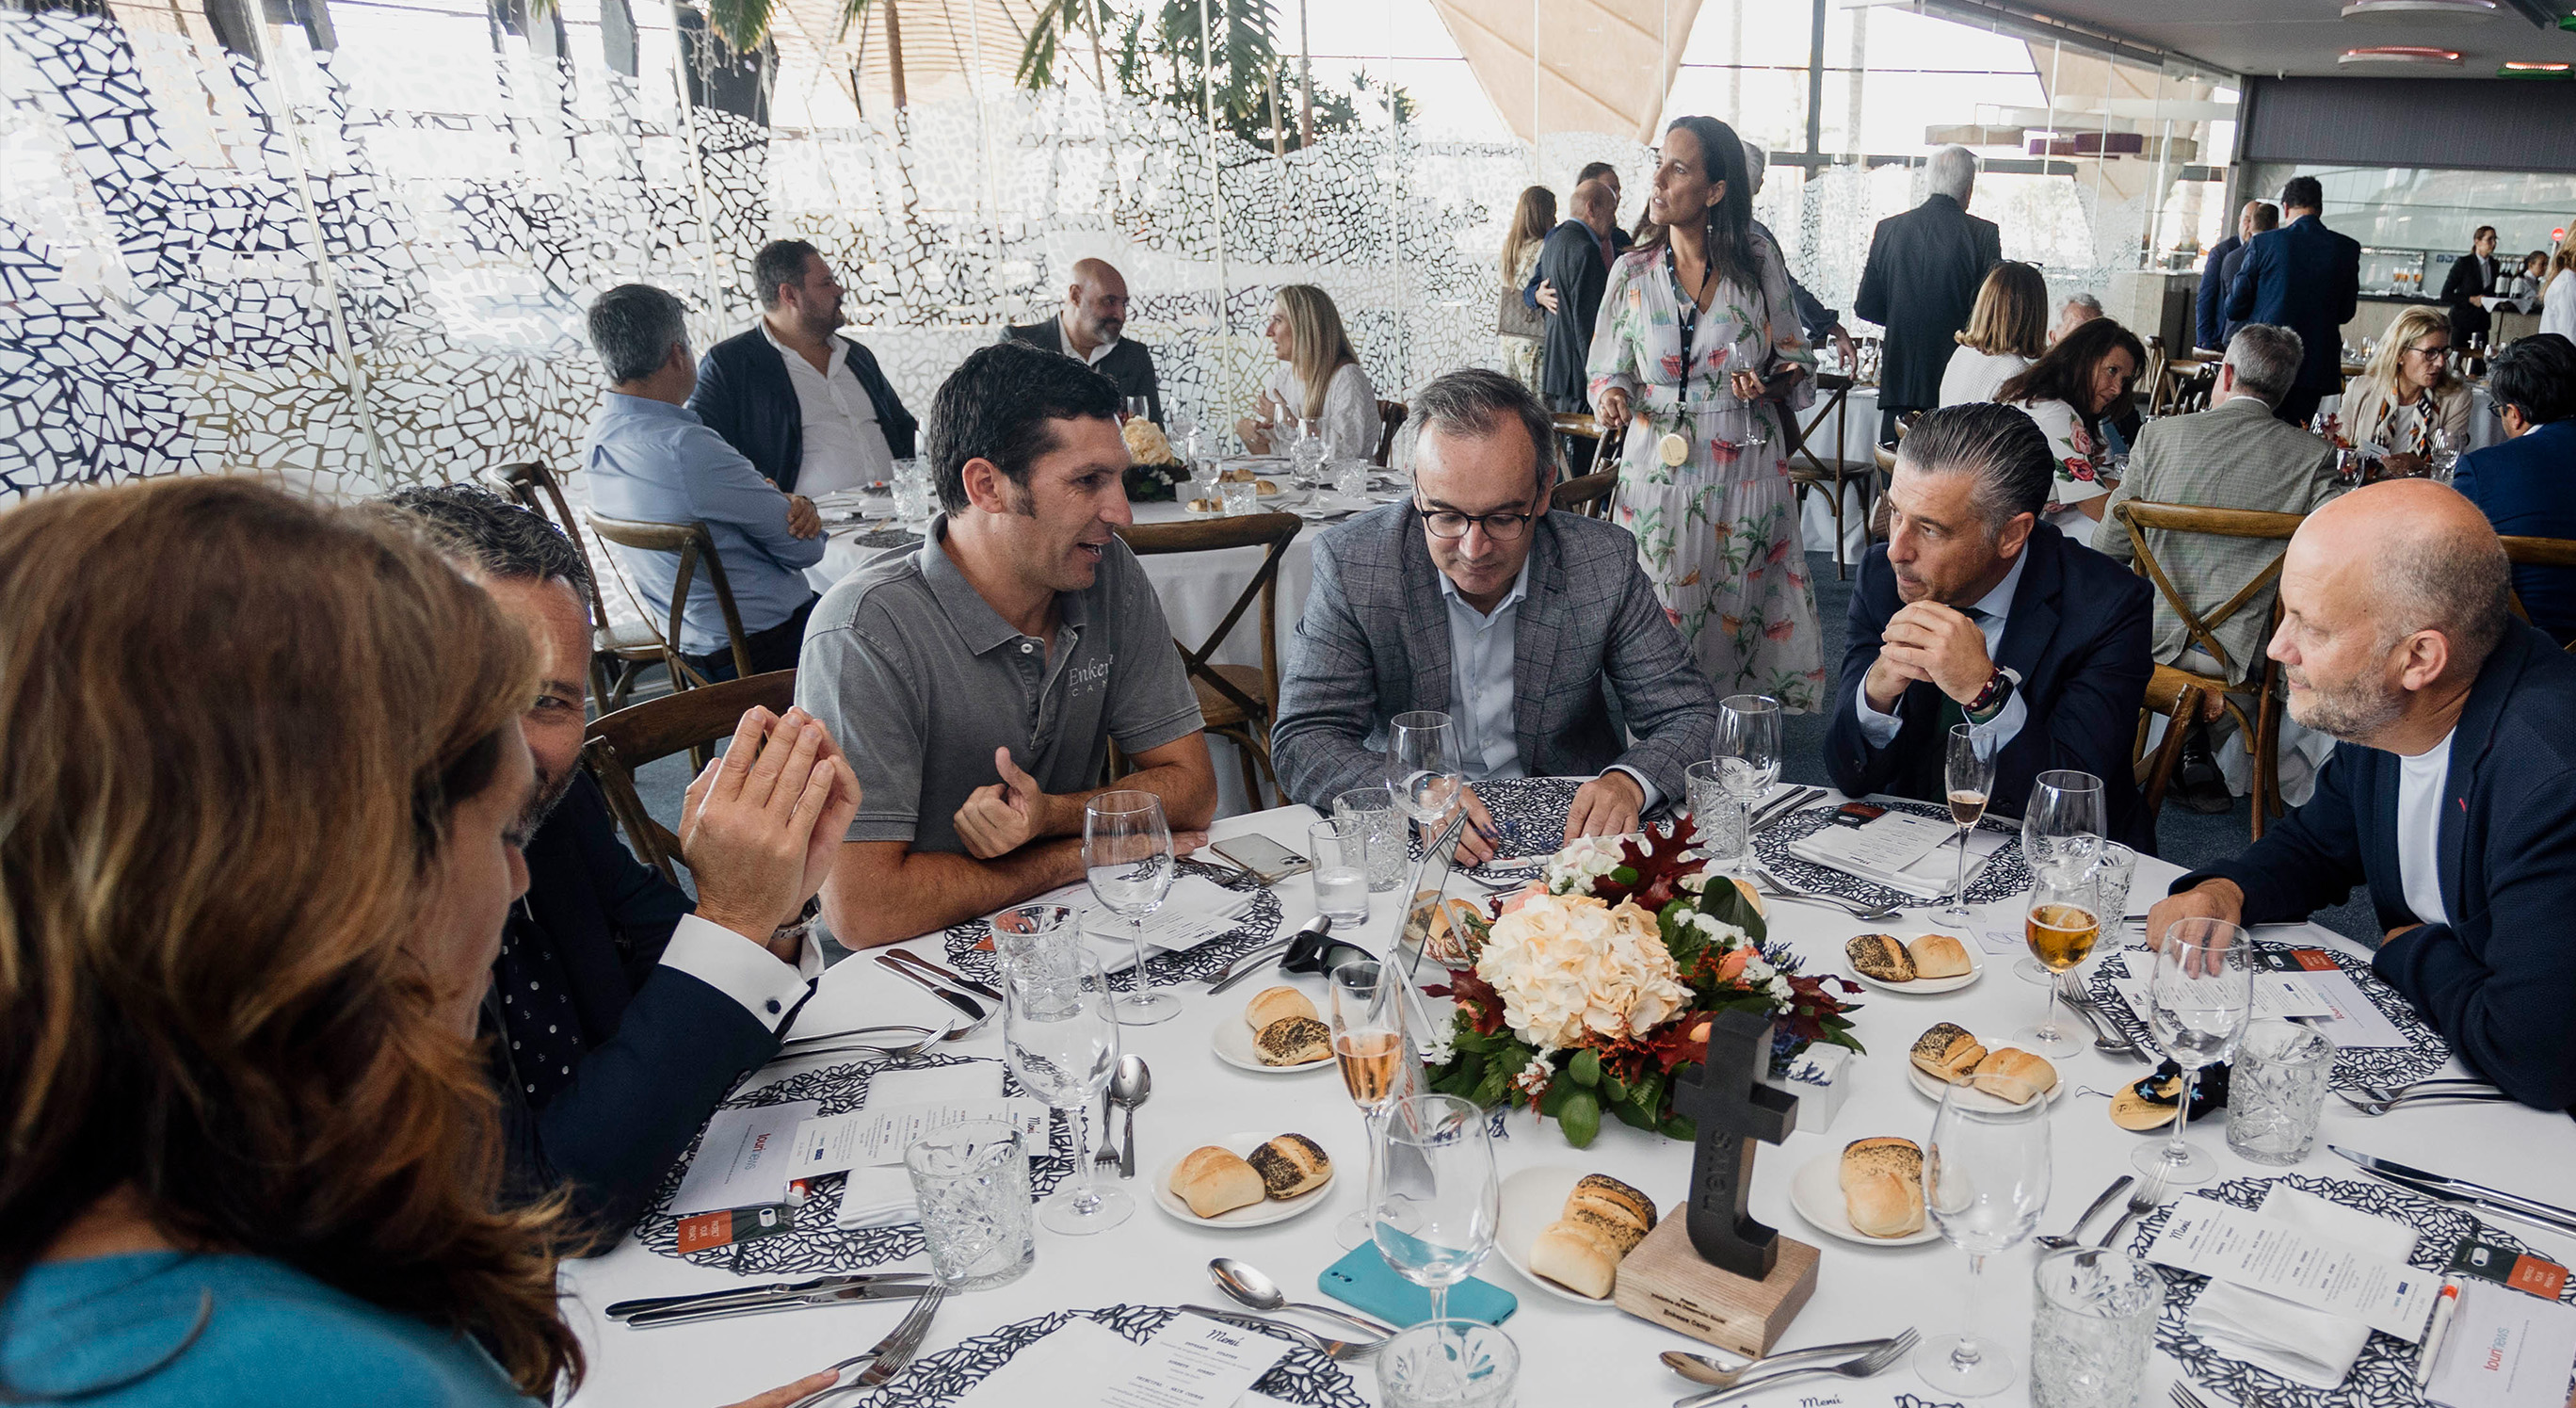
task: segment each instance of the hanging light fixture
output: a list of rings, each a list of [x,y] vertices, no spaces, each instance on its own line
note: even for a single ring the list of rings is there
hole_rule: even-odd
[[[2370,67],[2374,66],[2456,68],[2461,66],[2462,55],[2457,51],[2427,46],[2392,45],[2355,48],[2345,51],[2338,59],[2338,67]]]
[[[2348,21],[2389,24],[2407,24],[2427,22],[2480,24],[2494,19],[2502,8],[2495,0],[2357,0],[2341,8],[2341,17]]]

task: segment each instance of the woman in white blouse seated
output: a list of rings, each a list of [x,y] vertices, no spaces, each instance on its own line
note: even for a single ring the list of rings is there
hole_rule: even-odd
[[[1993,400],[2023,408],[2047,436],[2058,467],[2044,519],[2066,531],[2083,530],[2079,541],[2089,541],[2092,523],[2100,521],[2111,485],[2100,473],[2106,448],[2101,426],[2127,399],[2146,358],[2140,339],[2106,316],[2079,325],[1998,390]]]
[[[2576,341],[2576,229],[2572,229],[2561,240],[2549,262],[2546,282],[2543,287],[2539,333],[2556,333]]]
[[[2450,369],[2451,326],[2443,310],[2421,305],[2404,308],[2381,339],[2361,375],[2350,382],[2340,419],[2352,443],[2375,445],[2385,451],[2386,472],[2401,475],[2422,474],[2434,447],[2435,432],[2447,433],[2451,449],[2466,450],[2472,406],[2471,389]]]
[[[1991,268],[1981,285],[1966,329],[1954,336],[1959,346],[1949,360],[1938,390],[1941,407],[1993,400],[2003,383],[2027,369],[2046,348],[2046,283],[2036,266],[2007,260]]]
[[[1373,458],[1382,432],[1374,386],[1359,363],[1332,299],[1320,287],[1293,284],[1279,288],[1266,332],[1280,361],[1251,415],[1237,420],[1236,429],[1249,453],[1264,454],[1286,450],[1285,437],[1274,438],[1280,425],[1293,417],[1314,420],[1332,458]]]

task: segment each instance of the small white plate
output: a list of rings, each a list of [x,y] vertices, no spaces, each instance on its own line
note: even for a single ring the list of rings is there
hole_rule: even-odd
[[[1945,1096],[1947,1085],[1907,1059],[1905,1066],[1908,1081],[1917,1092],[1938,1104]],[[2025,1108],[1979,1090],[1971,1090],[1963,1101],[1964,1107],[1992,1112],[2002,1112]],[[2052,1105],[2069,1088],[2063,1068],[2059,1066],[2059,1078],[2042,1099]],[[1979,1036],[1978,1041],[1991,1051],[2008,1047],[2019,1048],[2009,1041],[1995,1042]]]
[[[1500,1208],[1494,1246],[1508,1266],[1536,1288],[1560,1300],[1584,1307],[1611,1308],[1614,1301],[1593,1299],[1531,1272],[1528,1257],[1537,1237],[1562,1217],[1566,1199],[1586,1172],[1571,1167],[1550,1165],[1524,1169],[1505,1178],[1500,1186]]]
[[[1927,996],[1955,991],[1973,984],[1981,978],[1984,967],[1977,943],[1970,937],[1961,940],[1971,966],[1967,974],[1943,978],[1919,979],[1901,983],[1887,981],[1861,972],[1851,964],[1847,951],[1844,958],[1844,967],[1851,976],[1863,984],[1886,992],[1916,996]]]
[[[1230,1017],[1220,1017],[1212,1030],[1210,1044],[1215,1055],[1226,1064],[1259,1075],[1288,1075],[1333,1068],[1336,1063],[1330,1055],[1315,1061],[1285,1066],[1269,1065],[1260,1061],[1253,1041],[1254,1033],[1243,1019],[1239,1009]],[[1291,986],[1304,993],[1321,1014],[1327,996],[1305,981],[1273,982],[1264,986]]]
[[[1865,1235],[1850,1223],[1839,1181],[1841,1153],[1839,1149],[1816,1156],[1798,1170],[1790,1186],[1790,1203],[1799,1216],[1817,1230],[1840,1239],[1862,1245],[1884,1247],[1912,1246],[1940,1239],[1940,1233],[1928,1220],[1923,1228],[1901,1237],[1884,1238]]]
[[[1208,1218],[1197,1217],[1183,1200],[1169,1190],[1172,1176],[1180,1161],[1197,1148],[1212,1144],[1244,1157],[1276,1134],[1241,1132],[1195,1143],[1154,1171],[1151,1192],[1157,1206],[1177,1220],[1190,1226],[1236,1230],[1265,1226],[1302,1215],[1323,1204],[1340,1171],[1340,1160],[1327,1149],[1326,1156],[1333,1164],[1324,1183],[1289,1200],[1269,1199]]]

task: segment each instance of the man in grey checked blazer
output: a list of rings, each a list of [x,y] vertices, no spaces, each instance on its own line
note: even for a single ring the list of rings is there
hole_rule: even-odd
[[[1439,378],[1414,398],[1416,499],[1376,509],[1324,533],[1314,545],[1312,582],[1283,687],[1271,752],[1288,798],[1328,811],[1341,791],[1384,784],[1387,721],[1413,709],[1449,712],[1468,778],[1599,775],[1576,794],[1566,836],[1627,832],[1660,800],[1682,796],[1684,767],[1710,754],[1717,699],[1637,564],[1635,542],[1624,528],[1548,508],[1554,477],[1548,417],[1523,387],[1496,372],[1462,371]],[[1472,861],[1491,857],[1493,837],[1470,829],[1461,850]],[[1486,828],[1481,806],[1471,804],[1470,819]]]

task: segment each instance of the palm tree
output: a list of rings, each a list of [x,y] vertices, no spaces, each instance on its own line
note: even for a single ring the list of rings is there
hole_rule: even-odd
[[[1272,0],[1204,0],[1160,0],[1123,13],[1105,0],[1046,0],[1037,11],[1021,57],[1016,81],[1034,91],[1055,85],[1068,37],[1084,33],[1094,47],[1093,82],[1107,92],[1111,78],[1126,95],[1195,117],[1212,116],[1216,125],[1251,145],[1282,151],[1301,147],[1314,136],[1354,130],[1361,124],[1360,105],[1350,96],[1306,85],[1302,115],[1292,123],[1280,109],[1274,86],[1282,62],[1277,40],[1278,16]],[[1393,103],[1398,120],[1411,116],[1411,102],[1398,87],[1382,89],[1379,104]],[[1104,65],[1096,47],[1110,34],[1115,35],[1115,57]]]

